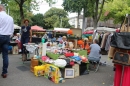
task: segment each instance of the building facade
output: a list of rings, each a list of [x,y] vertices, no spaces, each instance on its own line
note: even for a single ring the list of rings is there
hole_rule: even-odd
[[[106,21],[99,21],[98,23],[98,27],[104,27],[115,28],[116,29],[120,27],[120,24],[114,24],[112,19],[110,19]],[[77,16],[75,17],[73,17],[69,19],[69,21],[70,25],[74,27],[75,28],[77,28]],[[85,22],[86,26],[85,24],[86,28],[89,27],[93,27],[93,19],[89,17],[85,19]],[[79,25],[78,25],[81,29],[82,27],[83,21],[83,17],[81,14],[79,17]]]

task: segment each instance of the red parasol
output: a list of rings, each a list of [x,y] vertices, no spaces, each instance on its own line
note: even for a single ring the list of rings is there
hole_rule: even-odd
[[[92,30],[87,31],[83,32],[83,34],[93,34],[94,31]]]
[[[43,29],[43,28],[36,25],[34,26],[32,26],[31,29],[33,31],[45,31],[45,29]]]

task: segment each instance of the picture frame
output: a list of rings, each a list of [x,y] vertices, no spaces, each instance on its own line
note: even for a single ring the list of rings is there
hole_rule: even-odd
[[[74,72],[75,74],[75,72],[73,68],[65,68],[64,78],[74,78],[75,76]]]

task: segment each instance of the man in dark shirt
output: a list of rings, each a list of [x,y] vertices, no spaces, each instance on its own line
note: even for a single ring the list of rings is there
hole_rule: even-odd
[[[26,53],[24,51],[23,43],[24,44],[32,41],[32,34],[31,27],[29,25],[29,20],[24,20],[24,26],[21,27],[21,38],[22,50],[22,54]]]

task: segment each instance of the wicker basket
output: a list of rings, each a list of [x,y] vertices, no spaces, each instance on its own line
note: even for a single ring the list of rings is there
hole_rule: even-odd
[[[31,67],[30,65],[31,68],[30,69],[32,73],[34,71],[34,67],[37,66],[38,66],[39,62],[37,59],[35,59],[31,58]]]

